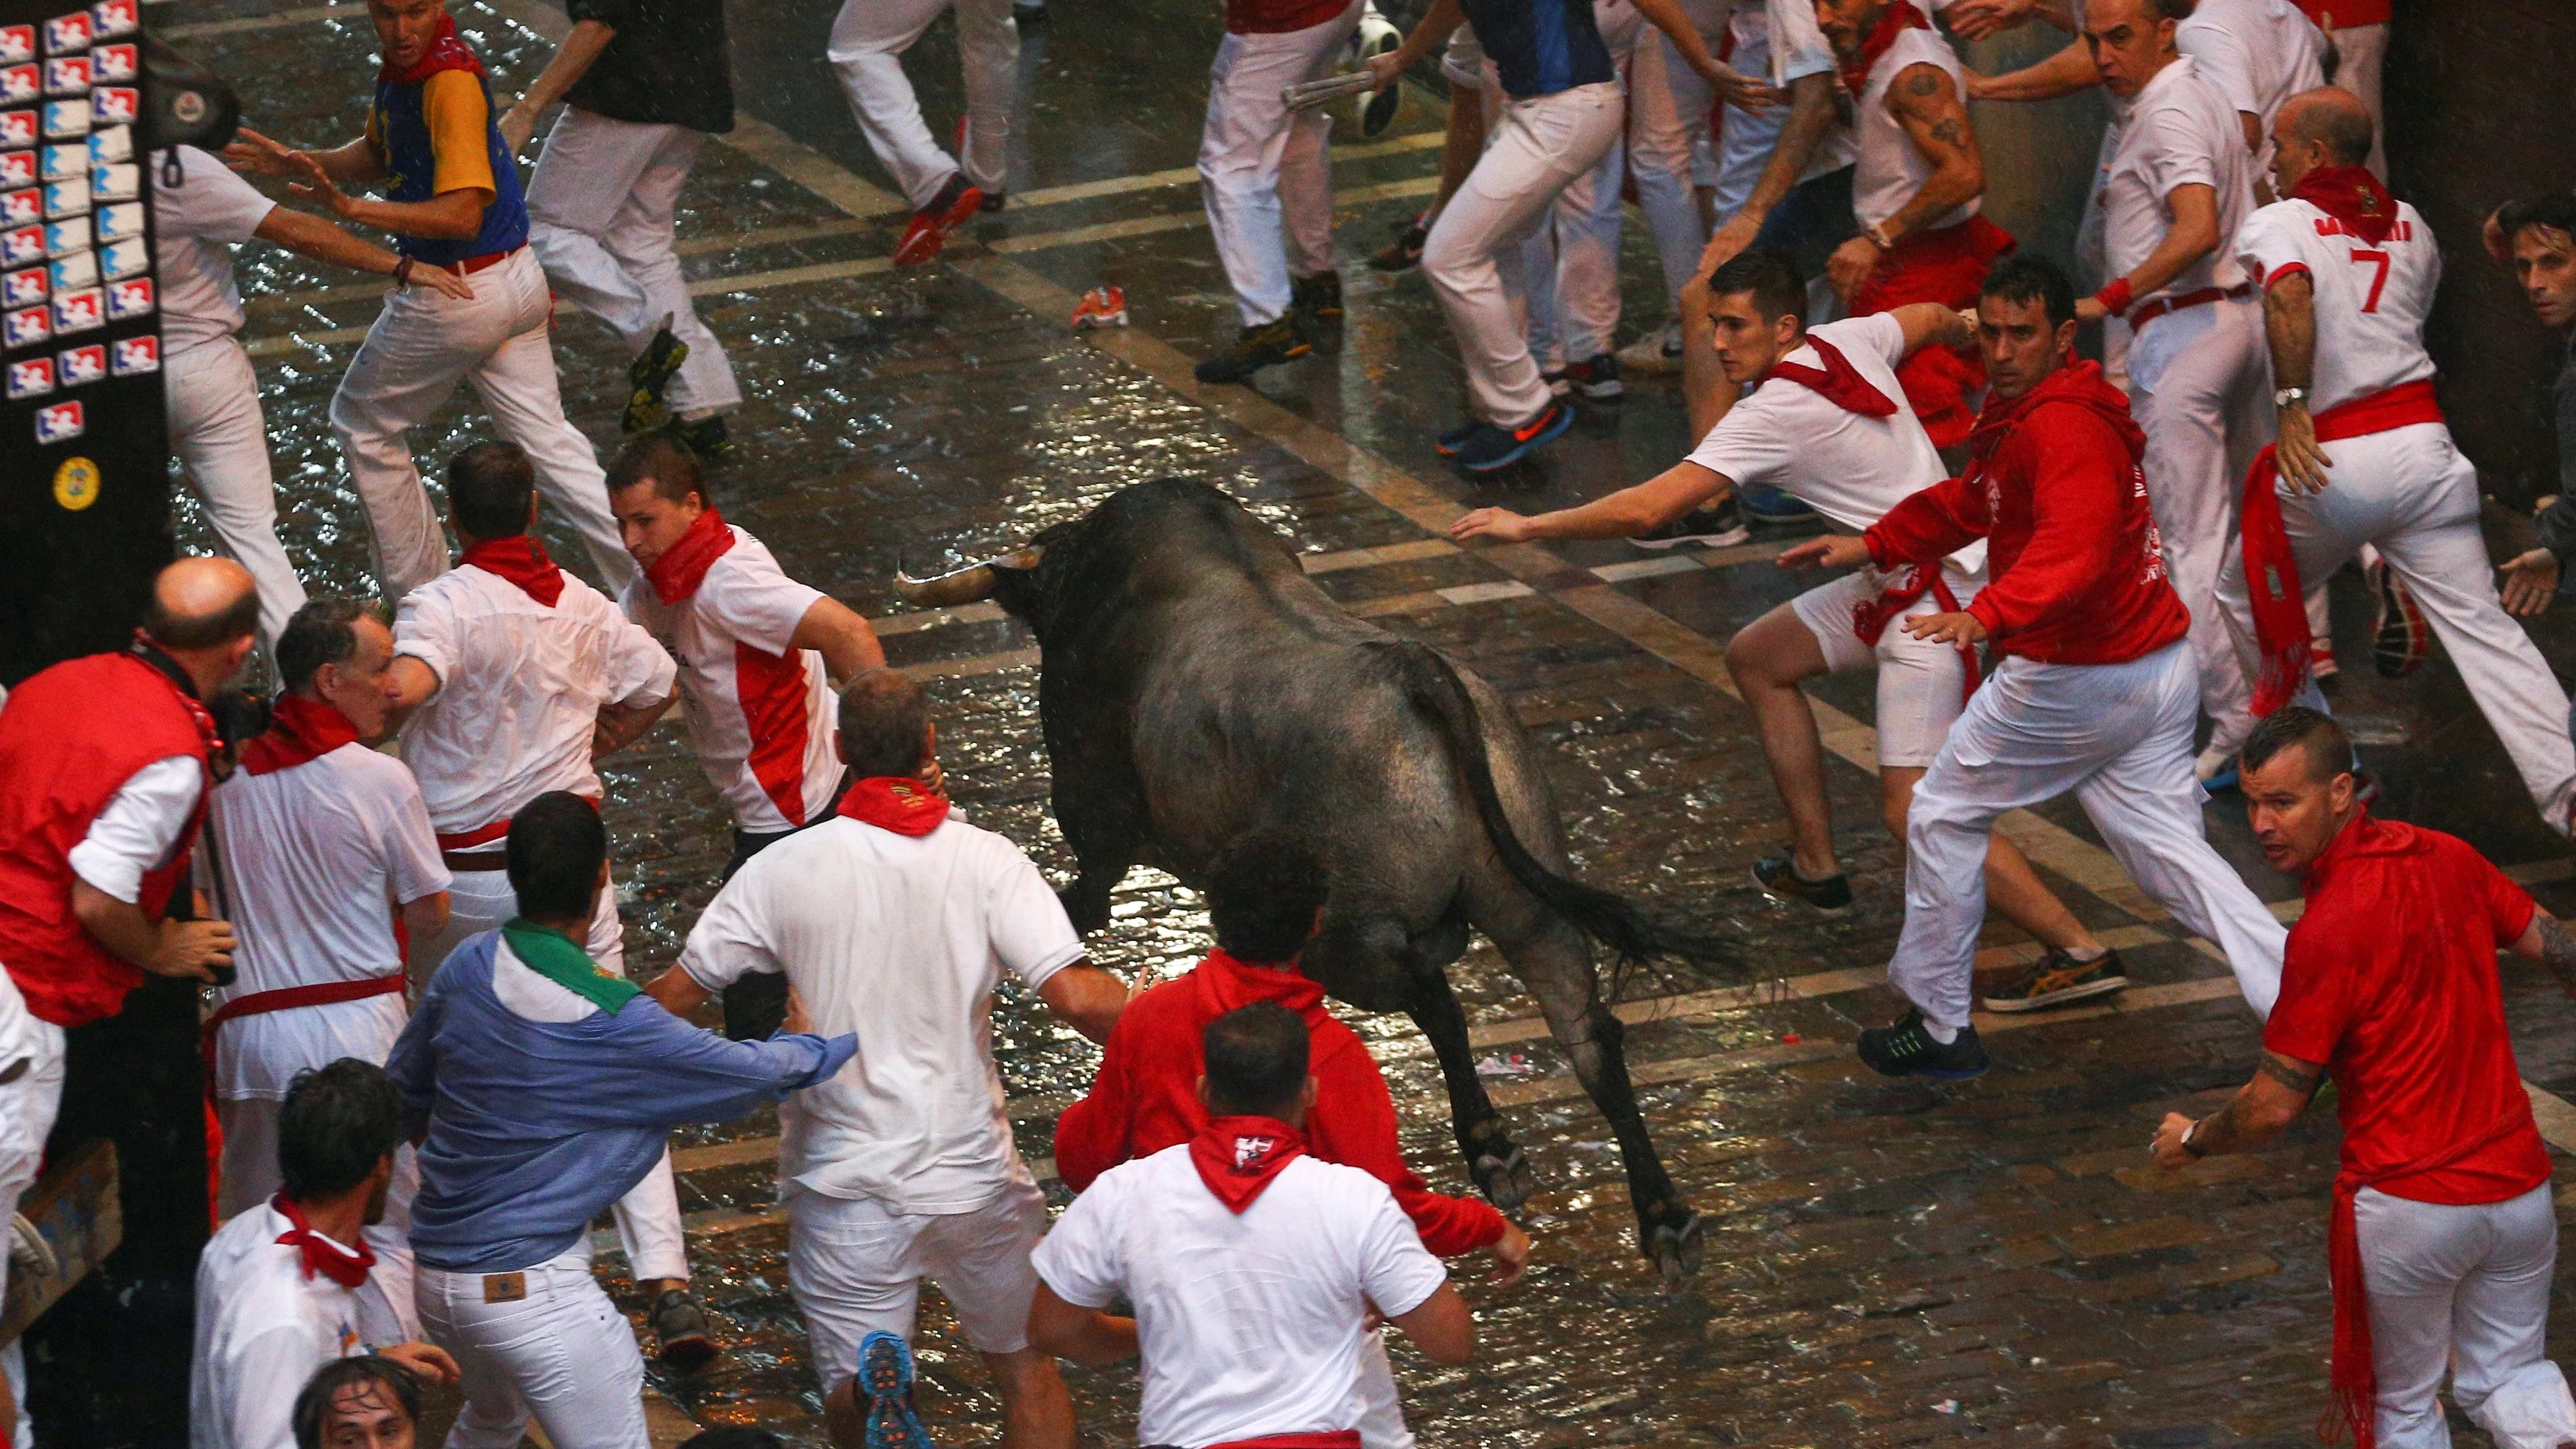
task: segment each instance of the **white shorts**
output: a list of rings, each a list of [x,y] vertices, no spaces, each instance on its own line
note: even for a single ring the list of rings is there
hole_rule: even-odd
[[[1817,639],[1830,673],[1877,669],[1877,753],[1880,767],[1926,769],[1931,765],[1963,709],[1966,695],[1965,661],[1957,647],[1918,640],[1901,627],[1902,618],[1940,610],[1931,593],[1889,618],[1874,647],[1863,643],[1855,630],[1855,609],[1880,597],[1890,577],[1867,567],[1798,595],[1789,606]],[[1984,583],[1983,575],[1969,576],[1945,565],[1943,577],[1963,607]]]
[[[843,1199],[798,1189],[790,1199],[789,1285],[806,1322],[814,1363],[826,1395],[855,1375],[860,1341],[871,1331],[885,1331],[910,1339],[915,1333],[919,1283],[927,1277],[950,1302],[970,1344],[984,1354],[1012,1354],[1028,1348],[1027,1319],[1038,1281],[1031,1257],[1046,1228],[1046,1199],[1032,1181],[1017,1175],[999,1195],[981,1207],[958,1214],[903,1214],[872,1198]]]

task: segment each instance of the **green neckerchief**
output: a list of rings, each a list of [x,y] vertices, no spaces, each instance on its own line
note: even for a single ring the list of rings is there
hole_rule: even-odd
[[[529,968],[614,1015],[642,989],[621,977],[611,976],[589,958],[584,949],[562,932],[516,917],[500,928],[513,953]]]

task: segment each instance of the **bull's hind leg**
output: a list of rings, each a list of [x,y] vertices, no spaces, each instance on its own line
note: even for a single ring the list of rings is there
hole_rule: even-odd
[[[1552,1035],[1593,1102],[1611,1126],[1622,1156],[1638,1221],[1640,1250],[1668,1282],[1683,1282],[1698,1272],[1702,1253],[1702,1220],[1679,1194],[1658,1157],[1637,1104],[1623,1054],[1624,1025],[1598,995],[1587,944],[1570,926],[1550,919],[1521,941],[1497,942],[1539,1004]]]
[[[1453,951],[1447,959],[1416,965],[1407,1012],[1433,1047],[1449,1094],[1456,1139],[1478,1189],[1498,1208],[1506,1212],[1518,1210],[1536,1184],[1522,1149],[1509,1139],[1500,1116],[1476,1071],[1467,1022],[1443,969],[1458,953]]]

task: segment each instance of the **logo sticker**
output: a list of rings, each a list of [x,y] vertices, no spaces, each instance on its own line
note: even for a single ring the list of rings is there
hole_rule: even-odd
[[[77,288],[97,285],[98,279],[98,268],[96,256],[87,250],[50,263],[51,289],[57,293]]]
[[[140,196],[141,170],[139,165],[126,163],[97,166],[91,169],[89,179],[91,188],[97,199],[103,202],[134,200]]]
[[[21,25],[0,26],[0,63],[11,63],[32,60],[36,55],[36,37],[34,25]]]
[[[48,95],[78,95],[88,91],[93,84],[91,61],[86,55],[52,57],[45,62],[44,87]]]
[[[95,37],[102,39],[131,34],[139,29],[139,0],[101,0],[90,8]]]
[[[154,283],[146,277],[112,283],[108,288],[107,297],[108,316],[112,319],[122,319],[147,315],[154,310]]]
[[[103,481],[101,471],[95,463],[86,457],[77,456],[66,460],[56,471],[53,480],[53,494],[57,503],[68,511],[81,511],[96,501]]]
[[[86,177],[89,171],[86,142],[76,145],[47,145],[42,152],[42,180],[51,182]]]
[[[42,129],[48,139],[86,137],[91,125],[91,105],[87,98],[47,101],[42,110]],[[87,150],[84,144],[80,149],[85,160]]]
[[[135,121],[139,115],[139,90],[127,87],[97,89],[91,92],[92,123],[101,126],[123,124]]]
[[[85,430],[85,415],[82,403],[74,401],[41,407],[36,414],[35,433],[39,445],[64,442],[81,436]],[[66,507],[86,507],[95,497],[94,490],[77,505],[66,503]]]
[[[104,312],[102,295],[96,287],[58,293],[53,302],[53,330],[58,336],[96,329],[105,325],[107,318]]]
[[[41,266],[0,274],[0,307],[15,308],[41,304],[49,298],[50,293],[46,271]]]
[[[93,165],[132,160],[132,130],[130,126],[120,125],[94,131],[88,141],[90,159]]]
[[[0,232],[0,265],[19,265],[43,260],[45,256],[45,229],[39,225],[31,225]]]
[[[7,364],[6,395],[11,400],[50,393],[54,387],[53,362],[51,358],[40,357]]]
[[[41,344],[51,339],[51,331],[47,309],[43,307],[30,307],[20,311],[8,312],[0,322],[0,330],[5,330],[5,343],[10,349]]]
[[[117,340],[110,366],[112,374],[121,377],[156,372],[160,369],[158,336],[145,335]]]
[[[58,258],[85,251],[90,247],[90,227],[86,216],[46,224],[45,230],[48,255]]]
[[[134,43],[99,46],[91,52],[89,58],[94,80],[98,83],[133,81],[139,75],[139,52]]]
[[[91,189],[86,180],[70,180],[48,184],[44,189],[44,216],[50,220],[85,215],[90,211]]]
[[[107,350],[104,345],[94,344],[66,350],[57,355],[59,374],[63,385],[67,387],[103,380],[107,374]]]
[[[0,111],[0,148],[15,150],[32,146],[38,141],[38,114],[32,110],[13,111]],[[33,152],[20,156],[0,156],[0,163],[23,162],[24,174],[19,176],[14,165],[6,172],[0,172],[0,180],[33,180],[35,169]]]
[[[43,219],[44,192],[34,187],[0,193],[0,225],[16,226]]]
[[[98,253],[99,267],[104,277],[111,281],[147,275],[151,267],[151,258],[145,244],[138,239],[101,247]]]
[[[102,243],[138,237],[144,232],[143,208],[138,202],[101,206],[96,215],[96,225],[99,239]]]
[[[56,17],[46,21],[46,49],[48,54],[62,54],[88,48],[93,39],[92,16],[84,11]]]
[[[0,103],[25,103],[37,100],[41,94],[41,72],[35,64],[19,64],[0,68]]]

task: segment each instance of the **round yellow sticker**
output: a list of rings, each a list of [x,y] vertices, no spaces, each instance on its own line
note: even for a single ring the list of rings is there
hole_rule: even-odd
[[[58,504],[67,511],[80,511],[92,505],[100,495],[102,480],[100,469],[91,459],[75,456],[63,462],[56,470],[53,481],[53,495]]]

